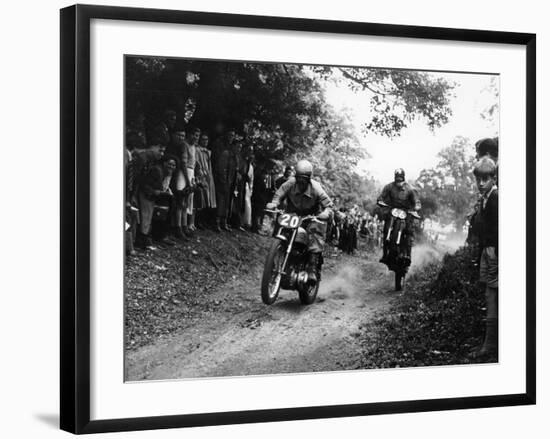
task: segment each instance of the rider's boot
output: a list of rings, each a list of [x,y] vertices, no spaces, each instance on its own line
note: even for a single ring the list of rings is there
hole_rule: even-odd
[[[406,251],[404,256],[405,262],[406,260],[406,265],[410,265],[411,261],[411,249],[412,245],[409,243],[406,248]]]
[[[313,285],[317,282],[318,278],[317,275],[317,271],[319,263],[319,258],[320,254],[318,253],[310,253],[309,256],[307,267],[308,279],[308,283]]]
[[[381,259],[378,261],[381,263],[386,263],[387,261],[387,246],[384,242],[383,249],[383,255]]]

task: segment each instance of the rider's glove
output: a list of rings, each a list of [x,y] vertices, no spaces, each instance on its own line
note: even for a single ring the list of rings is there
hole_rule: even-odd
[[[318,215],[317,214],[317,219],[323,221],[327,221],[330,217],[330,212],[324,211],[323,212]]]
[[[271,210],[273,210],[277,208],[277,205],[274,203],[271,202],[266,205],[266,209]]]

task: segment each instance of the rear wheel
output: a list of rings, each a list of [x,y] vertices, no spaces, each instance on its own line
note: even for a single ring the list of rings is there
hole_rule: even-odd
[[[261,297],[264,304],[270,305],[274,303],[278,296],[280,290],[282,274],[280,273],[282,264],[283,264],[285,254],[284,252],[284,248],[279,241],[275,241],[269,250],[264,267],[261,286]]]
[[[308,305],[312,304],[315,300],[319,289],[320,279],[312,286],[308,285],[298,290],[300,302],[304,305]]]

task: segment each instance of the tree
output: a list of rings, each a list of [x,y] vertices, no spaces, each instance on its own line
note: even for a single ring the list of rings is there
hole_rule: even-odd
[[[451,145],[445,148],[438,154],[439,162],[435,168],[422,170],[416,182],[423,207],[424,216],[434,218],[446,224],[453,223],[460,229],[466,221],[469,212],[476,198],[475,180],[473,174],[474,159],[473,146],[467,137],[456,136]]]
[[[157,124],[165,108],[175,109],[182,128],[188,124],[196,125],[210,132],[211,137],[217,137],[230,127],[234,129],[257,147],[257,151],[267,162],[271,159],[283,160],[297,152],[310,150],[321,133],[326,131],[329,110],[324,97],[323,90],[317,78],[310,74],[307,67],[296,65],[226,62],[194,60],[132,57],[126,57],[126,83],[127,121],[130,125],[136,113],[143,112],[150,124]]]
[[[165,109],[170,108],[177,112],[180,128],[193,124],[207,131],[213,140],[230,127],[234,129],[255,147],[256,160],[266,166],[273,162],[292,161],[305,157],[314,163],[317,176],[333,194],[339,195],[343,202],[369,206],[369,200],[376,198],[377,185],[370,178],[357,172],[356,165],[365,153],[360,146],[349,116],[332,108],[326,101],[324,86],[326,80],[338,78],[357,91],[363,90],[369,92],[373,117],[365,123],[364,130],[394,137],[415,118],[423,118],[431,129],[444,124],[449,116],[448,98],[453,85],[428,73],[366,68],[320,67],[286,64],[207,61],[174,58],[126,57],[126,114],[128,126],[139,125],[144,118],[150,127],[157,124]]]
[[[366,92],[370,100],[372,117],[364,122],[363,129],[366,133],[372,133],[392,137],[399,136],[402,130],[415,120],[423,120],[433,130],[447,123],[452,112],[449,106],[453,88],[457,85],[431,73],[415,71],[389,69],[347,67],[336,70],[352,90]],[[316,68],[316,72],[326,78],[334,77],[336,69],[322,66]]]
[[[491,100],[483,109],[480,114],[482,118],[488,123],[488,125],[496,128],[498,126],[499,114],[499,78],[496,76],[492,76],[490,80],[489,85],[481,92],[483,92],[490,96]],[[495,135],[499,135],[497,131],[495,131]]]

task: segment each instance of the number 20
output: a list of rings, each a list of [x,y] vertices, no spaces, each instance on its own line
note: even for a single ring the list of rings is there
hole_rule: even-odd
[[[299,220],[300,219],[296,216],[292,216],[288,214],[283,214],[280,220],[280,224],[283,226],[293,228],[297,227]]]

